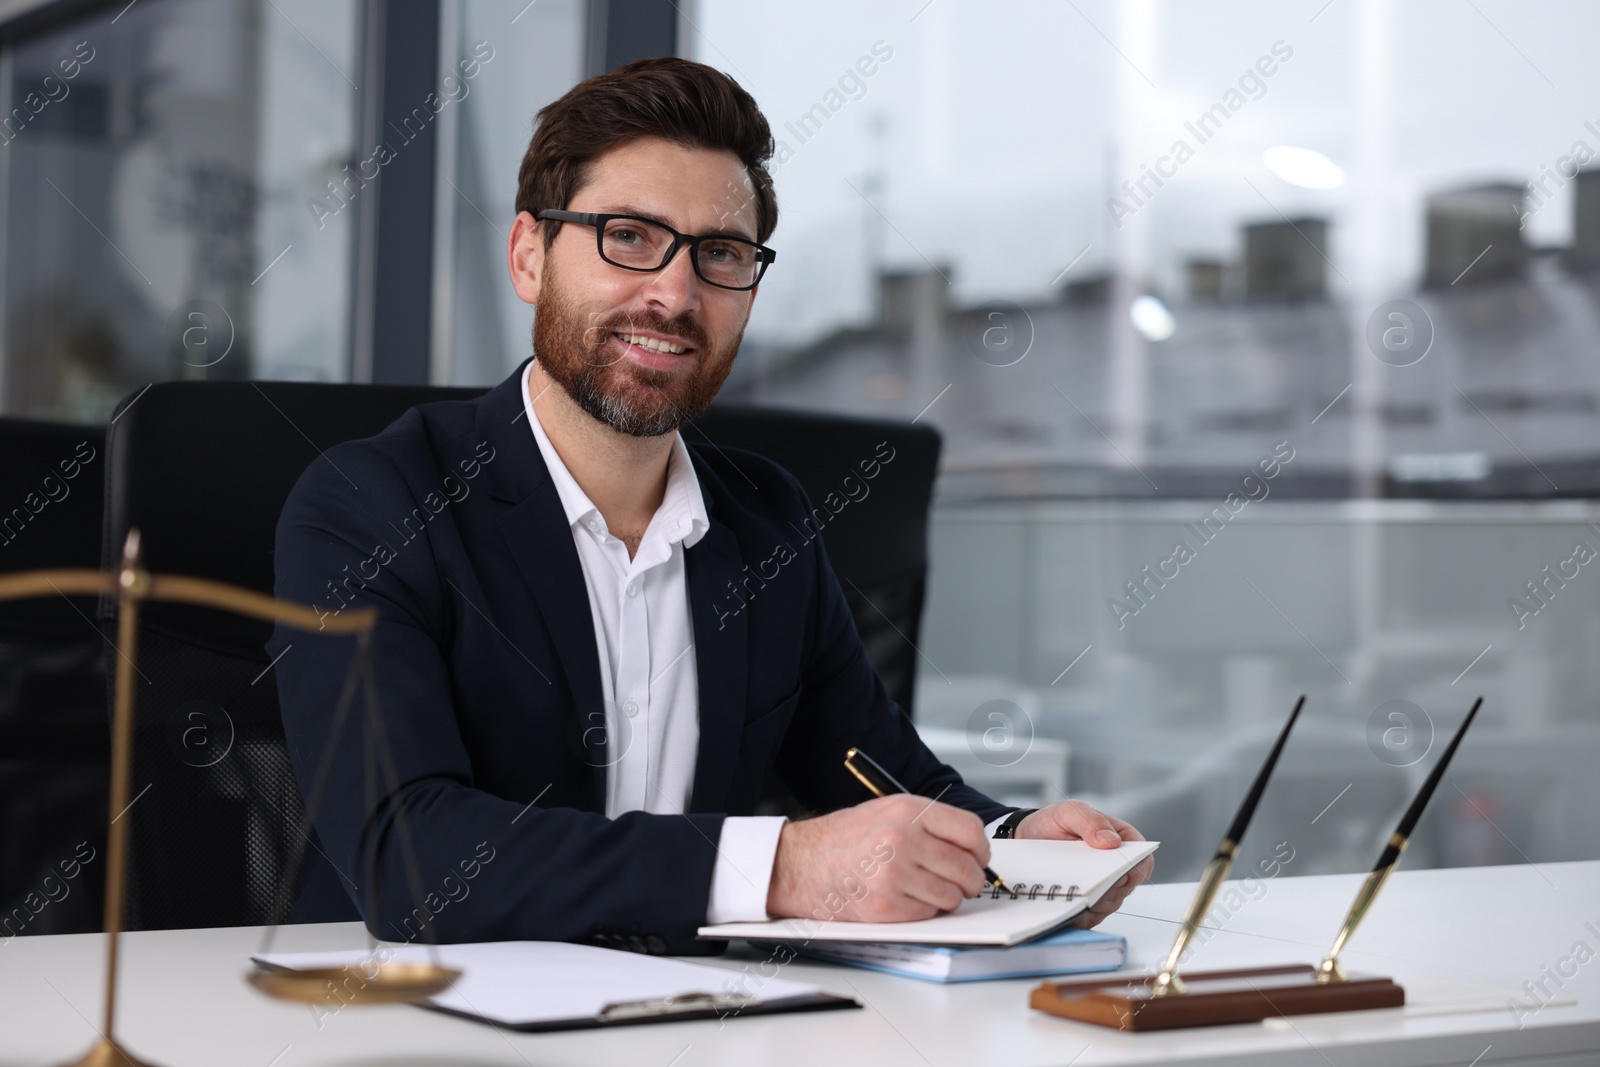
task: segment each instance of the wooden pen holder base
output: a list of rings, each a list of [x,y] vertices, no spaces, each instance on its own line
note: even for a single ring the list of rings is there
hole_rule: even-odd
[[[1271,1017],[1395,1007],[1405,1004],[1404,989],[1388,978],[1357,974],[1341,982],[1323,984],[1316,982],[1316,969],[1308,964],[1182,974],[1186,992],[1154,996],[1150,983],[1154,976],[1043,983],[1030,992],[1030,1007],[1073,1020],[1126,1031],[1147,1031],[1254,1022]]]

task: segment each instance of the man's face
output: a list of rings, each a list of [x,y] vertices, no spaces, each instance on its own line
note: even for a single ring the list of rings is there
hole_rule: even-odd
[[[523,215],[512,239],[513,275],[525,300],[525,281],[531,281],[537,310],[533,344],[540,365],[591,416],[623,433],[641,437],[665,434],[703,413],[730,374],[755,294],[712,287],[695,274],[687,248],[680,248],[666,268],[653,274],[627,270],[599,258],[594,228],[567,222],[543,256],[543,233],[527,229]],[[687,235],[724,232],[756,240],[756,211],[749,175],[734,153],[686,148],[653,137],[617,146],[594,161],[590,180],[565,207],[572,211],[631,214],[656,219]],[[538,262],[529,279],[518,278],[518,238],[535,242],[525,262]],[[683,348],[681,353],[654,351],[635,342],[648,337]]]

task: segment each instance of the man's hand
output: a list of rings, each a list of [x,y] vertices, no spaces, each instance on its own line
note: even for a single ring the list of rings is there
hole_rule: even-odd
[[[1080,801],[1065,801],[1029,814],[1017,827],[1015,838],[1066,840],[1080,839],[1097,848],[1116,848],[1124,841],[1144,841],[1144,837],[1130,824],[1101,812]],[[1116,910],[1136,886],[1149,880],[1153,872],[1154,856],[1146,858],[1115,883],[1092,907],[1081,915],[1074,925],[1086,928],[1093,928]]]
[[[957,907],[964,898],[976,896],[986,882],[981,868],[989,862],[990,848],[980,820],[970,812],[913,795],[899,794],[876,799],[820,817],[785,824],[779,837],[766,911],[774,917],[806,917],[821,920],[893,922],[925,919]]]

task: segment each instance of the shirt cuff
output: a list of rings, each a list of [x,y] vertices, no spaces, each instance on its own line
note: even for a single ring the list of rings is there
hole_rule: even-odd
[[[734,922],[755,922],[770,919],[766,907],[780,833],[787,819],[781,817],[726,817],[722,825],[707,910],[706,925]]]
[[[984,826],[985,837],[993,838],[995,833],[1000,826],[1013,812],[1007,812]]]

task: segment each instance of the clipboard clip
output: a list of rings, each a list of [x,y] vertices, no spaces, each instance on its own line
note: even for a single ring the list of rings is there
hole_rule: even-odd
[[[695,992],[659,998],[609,1004],[600,1011],[598,1018],[606,1022],[613,1022],[705,1011],[738,1011],[757,1003],[758,998],[742,993],[715,994],[702,992]]]

